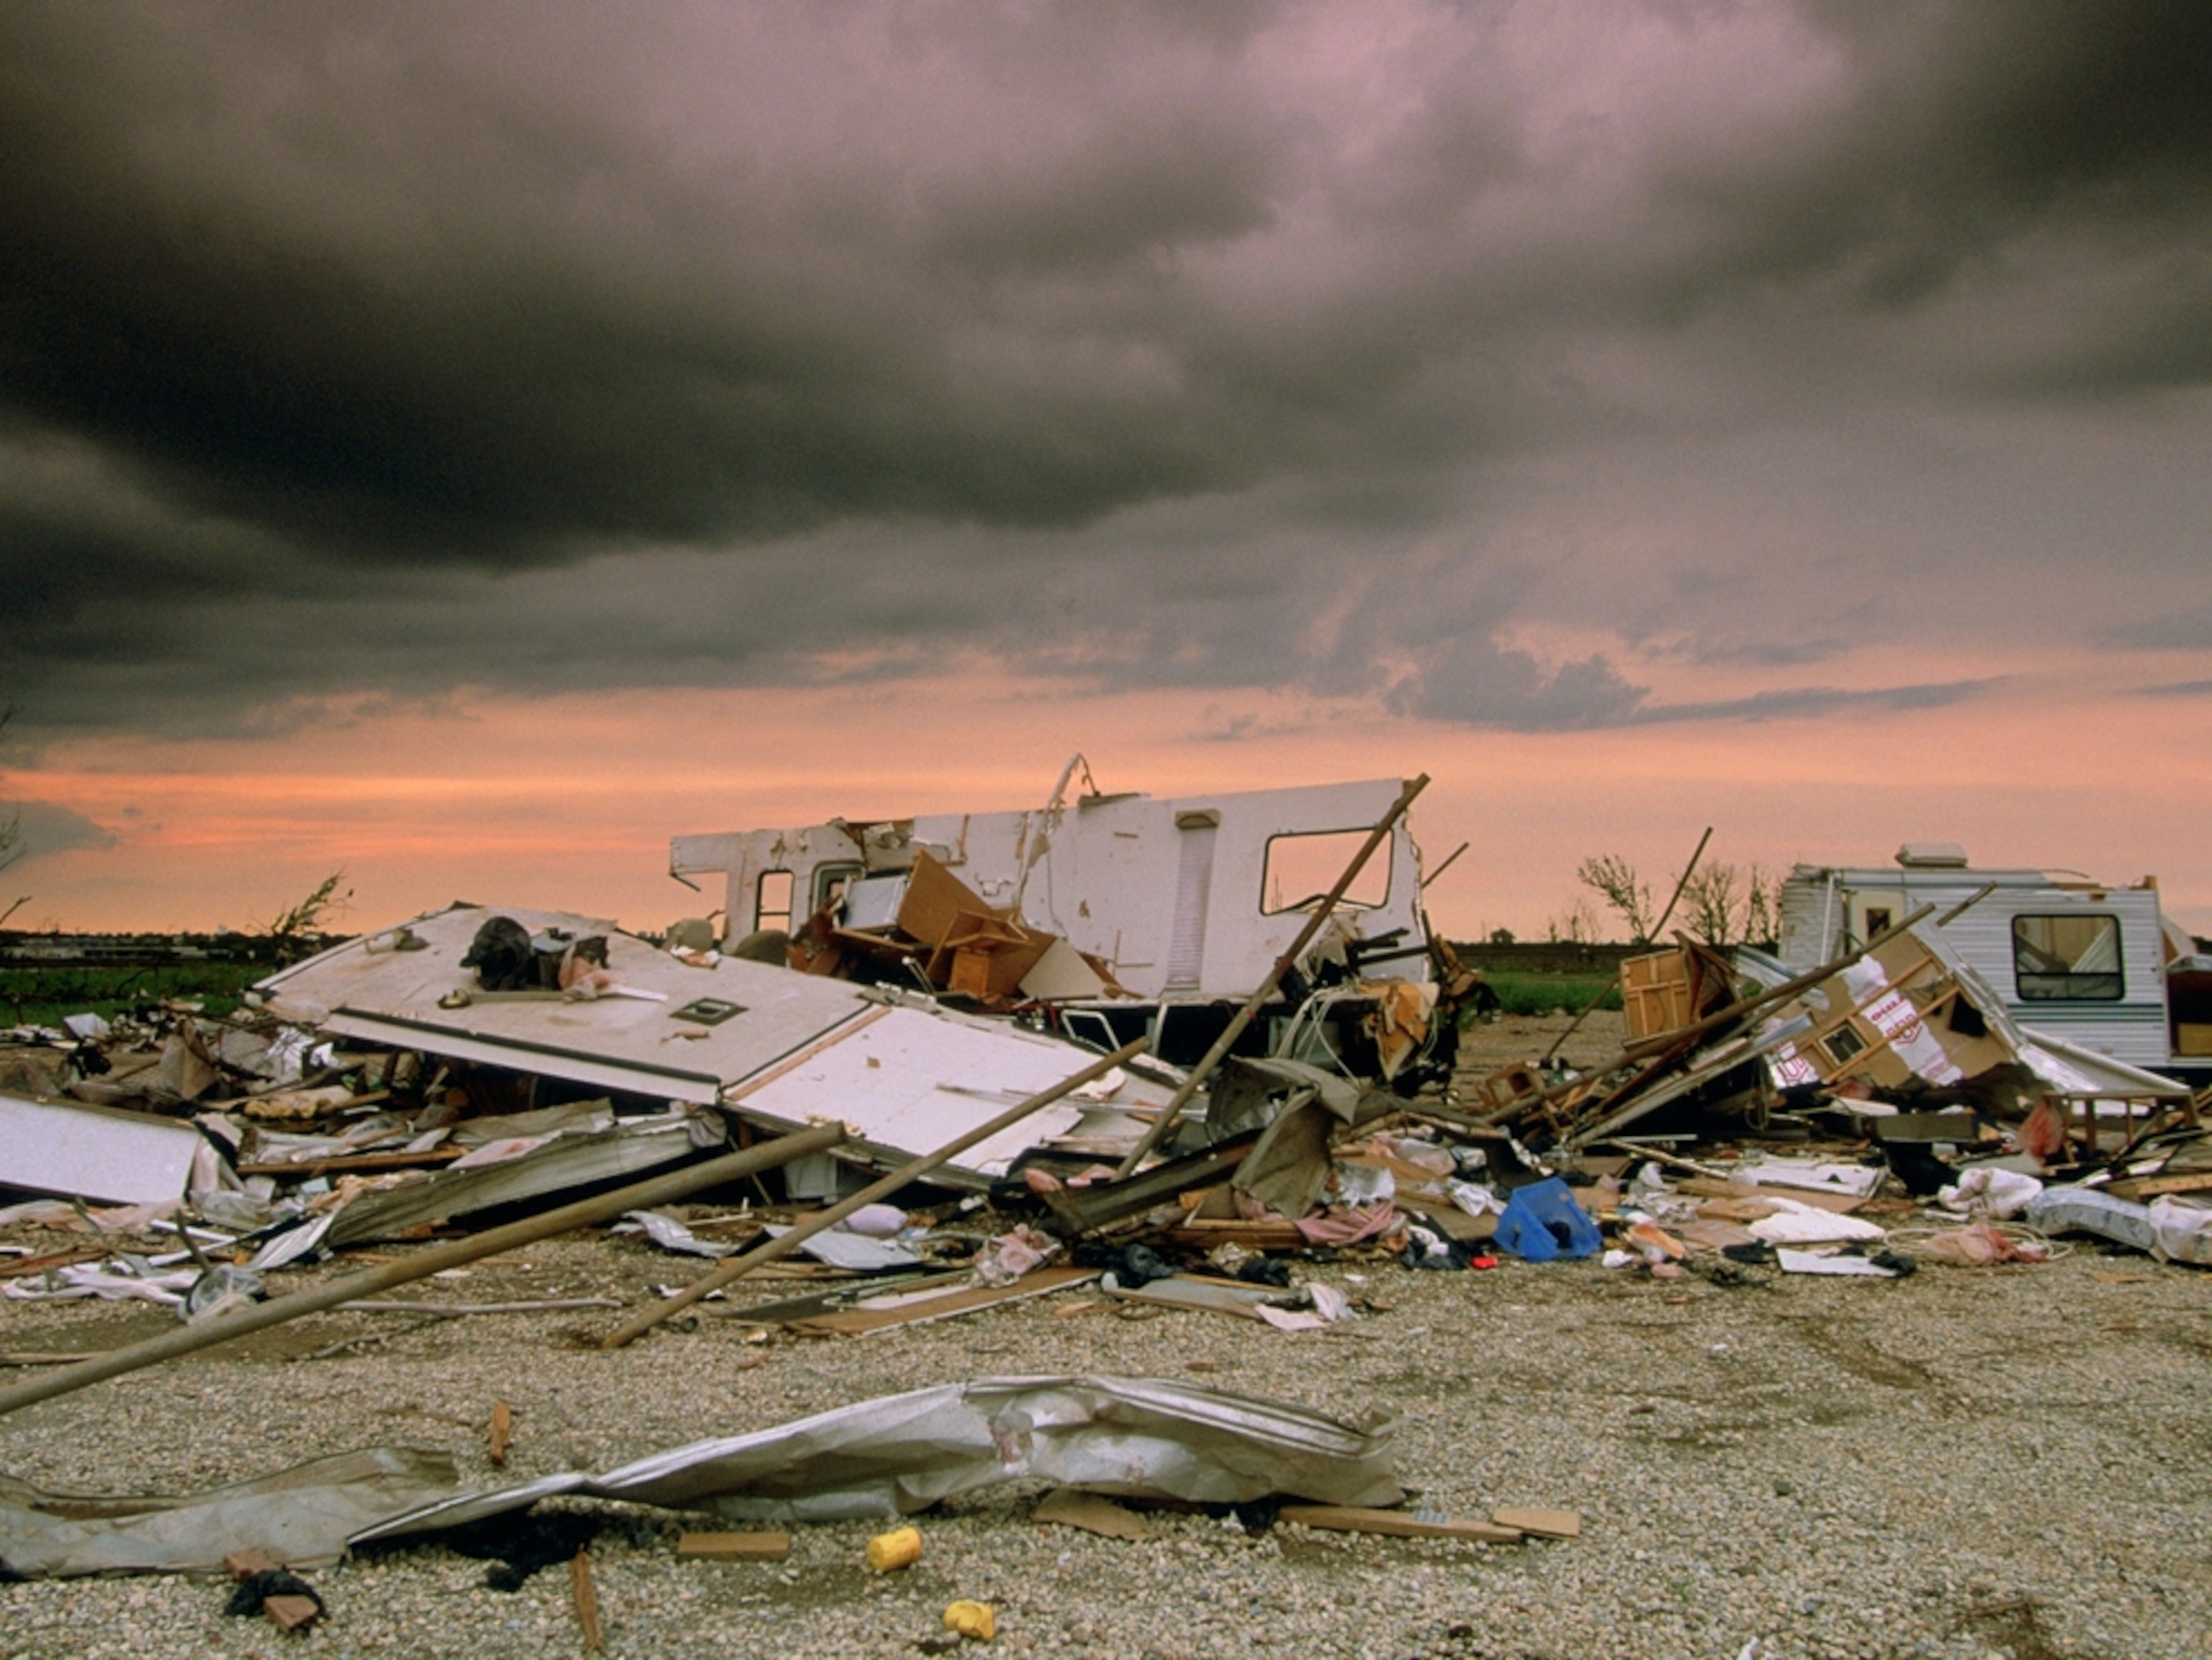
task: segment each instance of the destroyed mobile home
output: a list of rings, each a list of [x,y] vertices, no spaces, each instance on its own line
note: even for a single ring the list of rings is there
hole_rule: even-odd
[[[1179,1064],[1196,1063],[1297,941],[1298,959],[1236,1053],[1269,1053],[1412,1088],[1449,1076],[1458,1011],[1485,991],[1426,925],[1420,853],[1402,818],[1416,786],[1393,779],[1157,800],[1138,794],[1066,793],[1082,757],[1074,758],[1044,809],[677,837],[669,867],[677,878],[720,877],[728,948],[806,972],[924,989],[989,1009],[1015,1009],[1103,1051],[1145,1034],[1155,1056]],[[1378,827],[1387,838],[1329,905],[1330,885]]]
[[[0,1104],[11,1187],[40,1195],[0,1215],[44,1236],[0,1261],[7,1303],[133,1298],[175,1308],[174,1330],[0,1388],[0,1417],[273,1324],[335,1309],[375,1309],[398,1287],[562,1232],[607,1226],[702,1267],[641,1306],[587,1300],[601,1348],[626,1344],[708,1298],[738,1308],[748,1275],[781,1282],[738,1312],[763,1327],[848,1342],[1059,1293],[1294,1333],[1364,1318],[1360,1300],[1311,1268],[1343,1260],[1463,1273],[1513,1260],[1742,1287],[1780,1273],[1869,1277],[2039,1260],[2067,1233],[2181,1263],[2212,1265],[2212,1154],[2186,1086],[2026,1022],[1960,945],[1976,896],[1856,920],[1832,955],[1797,963],[1682,937],[1622,963],[1623,1044],[1607,1062],[1570,1069],[1541,1057],[1438,1080],[1414,1063],[1474,1012],[1467,976],[1419,913],[1419,863],[1402,821],[1420,782],[1170,803],[1088,797],[1035,814],[682,841],[678,864],[726,873],[732,920],[652,942],[575,915],[460,906],[358,938],[269,976],[228,1021],[179,1008],[17,1037]],[[1148,1378],[976,1378],[681,1449],[623,1468],[464,1493],[449,1463],[383,1448],[183,1499],[64,1499],[0,1478],[0,1560],[21,1576],[210,1567],[241,1551],[291,1566],[580,1494],[750,1522],[912,1515],[981,1482],[1031,1477],[1123,1499],[1235,1506],[1266,1498],[1308,1525],[1492,1542],[1573,1532],[1557,1511],[1455,1520],[1407,1511],[1387,1427]],[[1337,867],[1287,880],[1272,843],[1328,834]],[[340,1267],[289,1289],[307,1263]],[[1153,1051],[1186,1021],[1174,1059]]]

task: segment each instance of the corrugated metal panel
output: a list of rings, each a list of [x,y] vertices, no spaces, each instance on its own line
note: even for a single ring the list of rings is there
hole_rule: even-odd
[[[1805,972],[1832,960],[1836,917],[1840,906],[1834,888],[1834,872],[1800,866],[1783,885],[1778,955],[1794,972]]]

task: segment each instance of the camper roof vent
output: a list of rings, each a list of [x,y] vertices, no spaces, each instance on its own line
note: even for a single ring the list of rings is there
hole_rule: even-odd
[[[1900,846],[1895,856],[1897,864],[1908,869],[1966,869],[1969,862],[1966,850],[1960,844],[1947,842],[1908,842]]]

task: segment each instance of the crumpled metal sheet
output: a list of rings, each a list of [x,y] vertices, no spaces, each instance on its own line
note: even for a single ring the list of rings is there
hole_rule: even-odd
[[[295,1566],[333,1560],[343,1554],[350,1536],[375,1524],[450,1495],[458,1478],[455,1464],[446,1454],[408,1450],[374,1449],[325,1457],[265,1476],[188,1496],[103,1497],[48,1493],[29,1484],[0,1475],[0,1566],[24,1578],[133,1572],[218,1571],[226,1552],[257,1548]]]
[[[569,1474],[428,1506],[364,1530],[355,1542],[453,1527],[566,1493],[710,1512],[732,1520],[829,1521],[912,1514],[953,1495],[1007,1481],[1037,1479],[1121,1496],[1234,1504],[1276,1494],[1332,1504],[1389,1506],[1405,1496],[1394,1477],[1390,1421],[1355,1426],[1304,1409],[1159,1379],[1051,1376],[982,1378],[860,1403],[751,1434],[696,1443],[598,1476]]]

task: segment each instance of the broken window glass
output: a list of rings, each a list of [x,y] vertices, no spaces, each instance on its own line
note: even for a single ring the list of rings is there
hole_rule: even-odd
[[[1267,841],[1261,907],[1264,915],[1312,908],[1326,897],[1371,833],[1364,830],[1277,835]],[[1390,854],[1388,845],[1377,849],[1344,895],[1345,905],[1364,908],[1381,906],[1389,895]]]
[[[2118,920],[2109,915],[2016,915],[2011,925],[2018,996],[2024,1001],[2118,1001],[2124,993]]]

